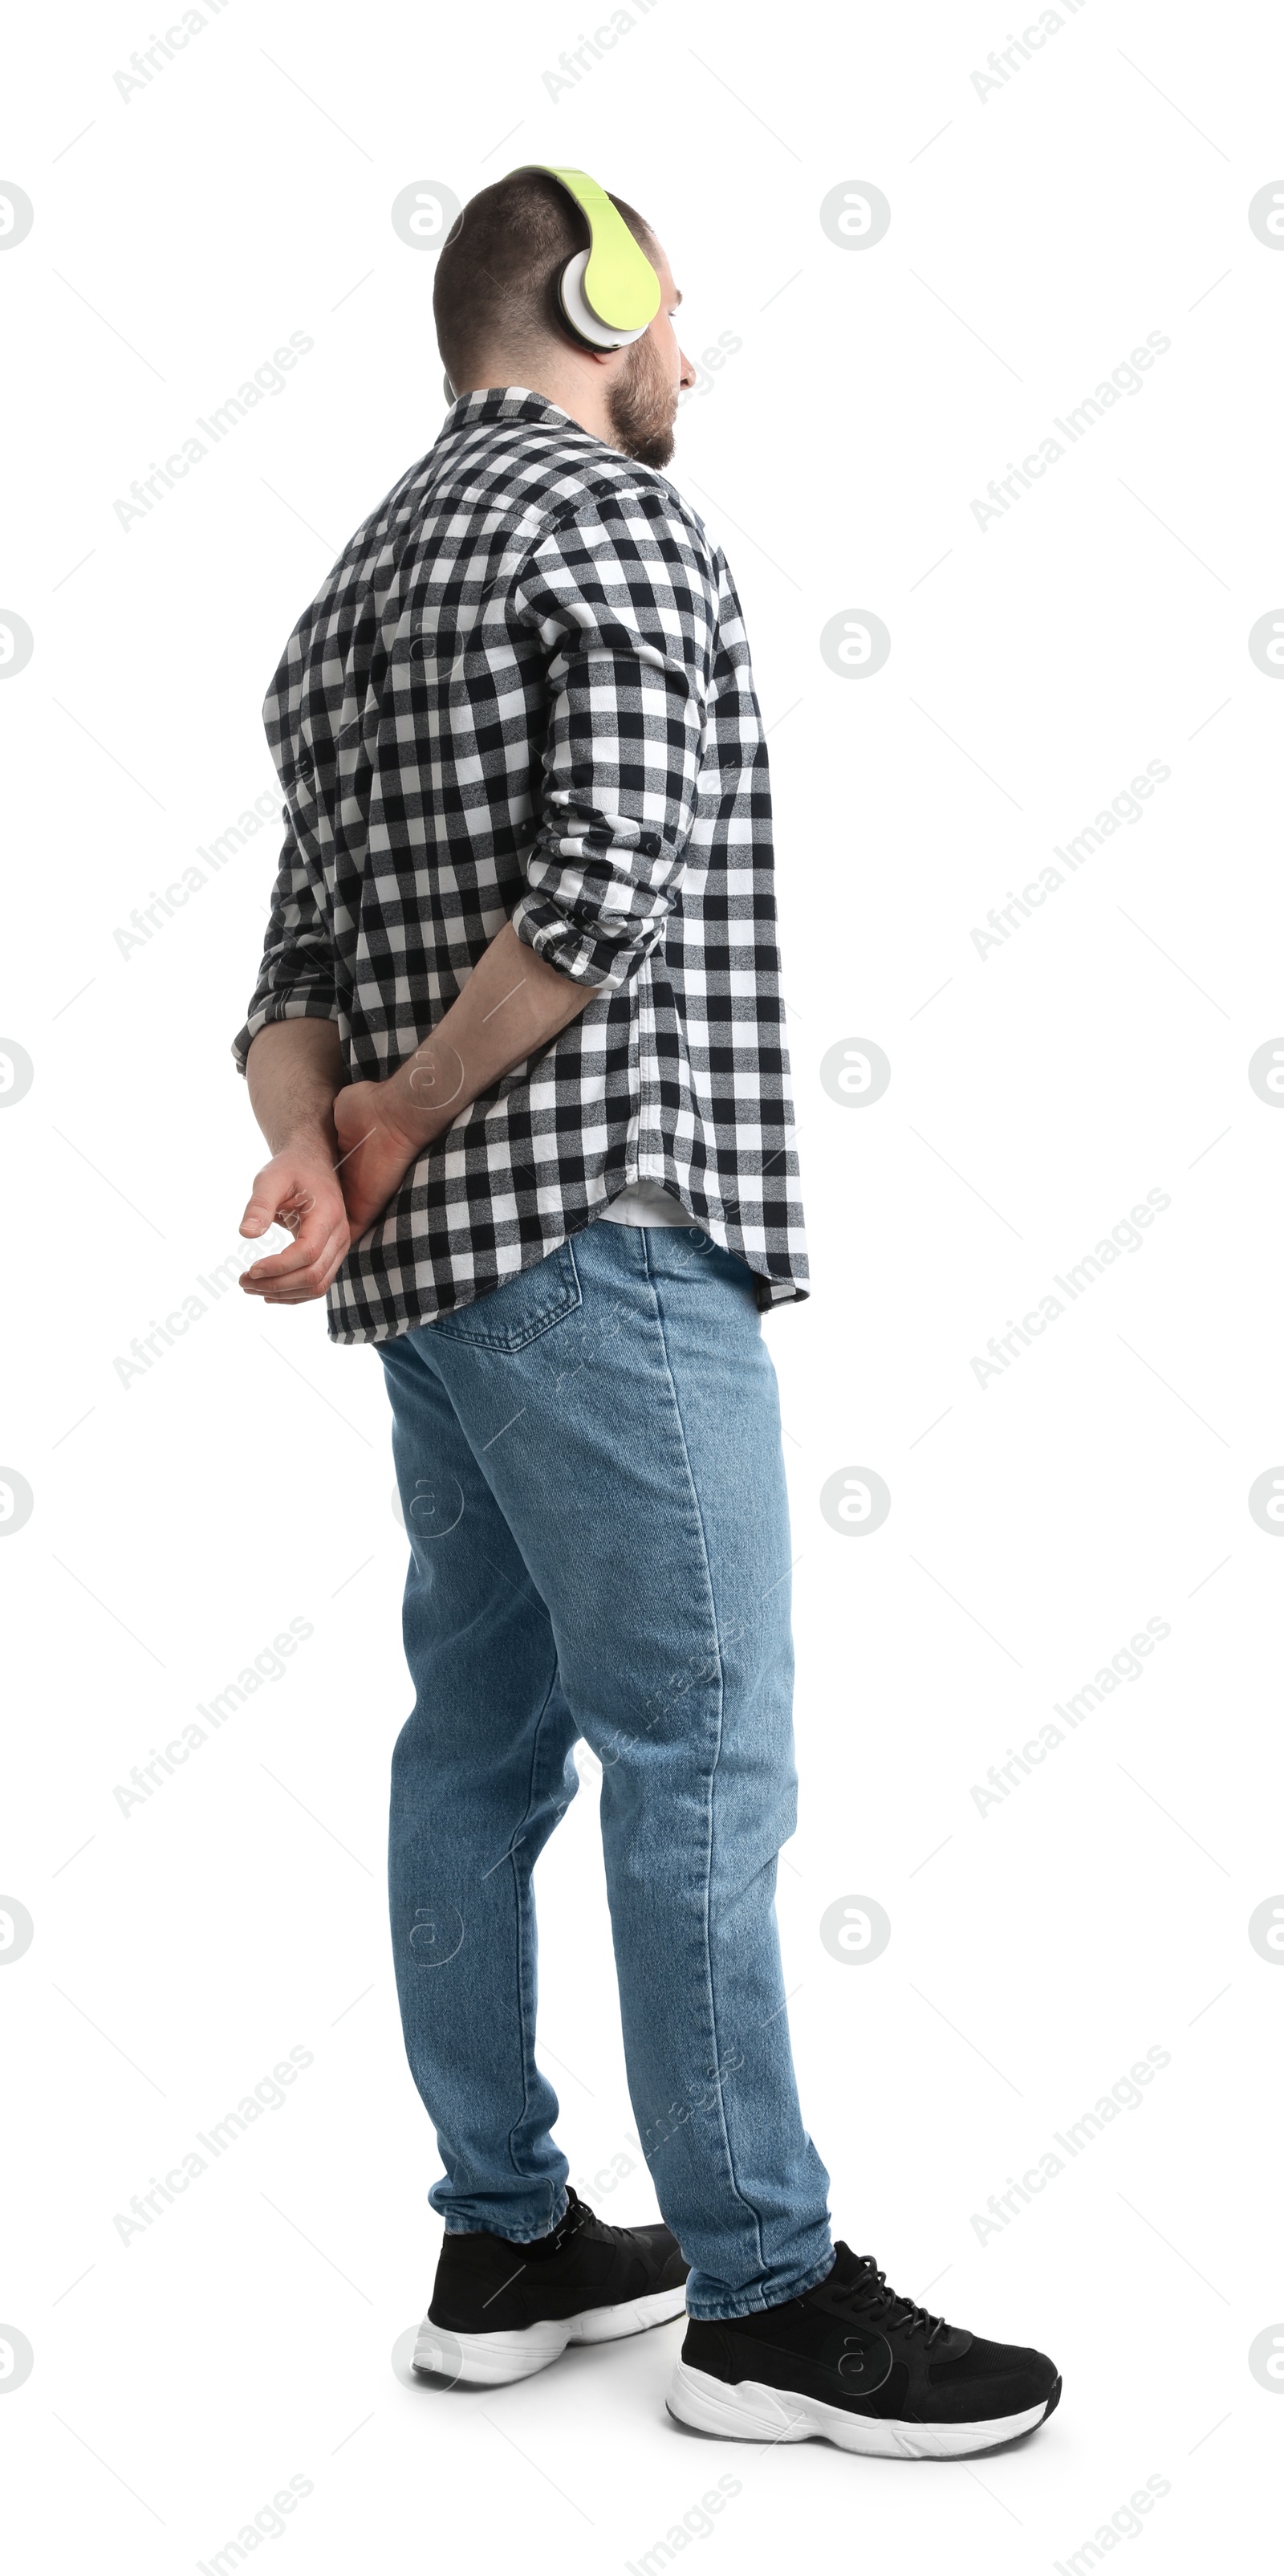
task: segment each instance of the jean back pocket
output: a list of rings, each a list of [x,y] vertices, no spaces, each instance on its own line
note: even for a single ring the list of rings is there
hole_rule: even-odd
[[[439,1317],[422,1328],[431,1335],[497,1351],[515,1353],[582,1305],[582,1291],[569,1238],[551,1253],[484,1295]]]

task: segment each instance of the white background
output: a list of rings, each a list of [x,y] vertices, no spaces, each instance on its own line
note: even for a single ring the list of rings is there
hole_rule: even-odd
[[[556,102],[540,77],[581,34],[569,4],[354,11],[234,0],[140,92],[113,85],[152,22],[117,4],[30,14],[9,35],[1,172],[32,200],[33,230],[0,258],[10,454],[2,604],[31,628],[32,659],[1,686],[11,919],[0,1026],[35,1069],[0,1121],[8,1217],[3,1454],[35,1501],[0,1553],[15,1674],[0,1879],[36,1928],[0,1979],[10,2080],[2,2317],[30,2340],[35,2367],[0,2409],[20,2565],[168,2571],[210,2559],[294,2475],[313,2487],[265,2551],[302,2567],[621,2568],[655,2548],[749,2570],[807,2561],[1023,2571],[1066,2561],[1151,2476],[1170,2487],[1122,2548],[1156,2568],[1203,2568],[1267,2522],[1267,2443],[1284,2421],[1247,2350],[1283,2313],[1274,2063],[1284,1978],[1247,1938],[1249,1913],[1280,1889],[1278,1550],[1246,1494],[1284,1455],[1278,1324],[1282,1118],[1248,1083],[1248,1058],[1281,1032],[1277,689],[1246,637],[1284,598],[1277,496],[1282,255],[1252,233],[1248,201],[1280,175],[1278,21],[1267,10],[1085,5],[984,99],[969,78],[1009,36],[997,6],[771,12],[663,0]],[[392,198],[421,178],[466,198],[520,159],[577,161],[648,213],[672,256],[688,350],[743,343],[682,405],[674,473],[734,565],[771,738],[785,965],[815,1295],[766,1323],[782,1385],[797,1548],[801,1826],[780,1878],[800,2085],[843,2235],[973,2329],[1051,2349],[1066,2374],[1061,2412],[1017,2451],[948,2469],[698,2443],[663,2414],[678,2326],[480,2397],[403,2384],[389,2357],[432,2282],[434,2147],[401,2052],[381,1885],[388,1750],[410,1704],[398,1633],[403,1563],[378,1358],[328,1346],[321,1309],[269,1313],[230,1290],[139,1378],[115,1360],[230,1254],[260,1146],[228,1049],[253,981],[278,839],[270,824],[139,949],[113,936],[272,783],[258,707],[284,638],[353,526],[436,434],[444,408],[429,309],[433,259],[393,233]],[[591,1780],[541,1865],[542,2040],[574,2179],[615,2220],[655,2215],[625,2092]],[[294,2046],[313,2055],[286,2098],[127,2244],[112,2221]],[[195,470],[126,530],[112,507],[295,330],[315,347]],[[127,1814],[112,1793],[295,1617],[315,1633],[220,1732]],[[981,957],[970,935],[1153,759],[1171,779],[999,948]],[[1172,1205],[1028,1350],[982,1387],[969,1363],[1154,1189]],[[1154,332],[1172,347],[997,523],[968,506]],[[1045,1762],[982,1814],[970,1793],[1153,1617],[1172,1633]],[[972,2221],[1152,2047],[1171,2062],[1030,2204],[982,2239]],[[821,661],[823,624],[862,607],[890,629],[886,667],[853,682]],[[891,1515],[865,1538],[826,1525],[820,1487],[853,1464],[887,1480]],[[853,253],[822,232],[821,199],[864,179],[892,205],[886,238]],[[887,1052],[891,1086],[863,1109],[825,1094],[821,1057],[857,1036]],[[865,1966],[822,1947],[823,1910],[859,1894],[887,1909],[892,1942]],[[715,2521],[698,2501],[723,2473],[741,2485]]]

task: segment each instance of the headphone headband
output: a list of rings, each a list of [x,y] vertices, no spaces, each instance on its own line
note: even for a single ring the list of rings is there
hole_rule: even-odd
[[[600,349],[621,346],[640,337],[660,308],[661,290],[657,273],[605,191],[584,171],[550,165],[521,165],[522,170],[538,171],[554,179],[586,216],[591,246],[564,269],[559,280],[559,296],[566,321],[577,337]],[[571,266],[578,272],[572,280],[566,275]]]

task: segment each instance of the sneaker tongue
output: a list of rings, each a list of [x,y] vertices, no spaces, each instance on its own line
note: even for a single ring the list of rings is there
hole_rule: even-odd
[[[580,2199],[572,2187],[568,2186],[566,2207],[556,2227],[543,2237],[525,2242],[524,2249],[525,2261],[540,2261],[557,2255],[563,2250],[569,2237],[577,2235],[584,2226],[592,2223],[593,2213]]]
[[[845,2287],[852,2285],[862,2273],[873,2273],[877,2268],[873,2257],[858,2257],[843,2240],[838,2240],[835,2247],[835,2262],[832,2277],[836,2284]]]

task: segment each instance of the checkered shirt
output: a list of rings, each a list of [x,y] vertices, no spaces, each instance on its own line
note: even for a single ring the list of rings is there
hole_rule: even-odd
[[[386,1079],[437,1023],[502,925],[594,997],[555,1039],[474,1100],[414,1162],[384,1214],[349,1253],[328,1295],[329,1333],[340,1342],[383,1341],[474,1299],[555,1250],[640,1177],[662,1184],[710,1236],[749,1265],[760,1308],[808,1293],[779,973],[767,756],[739,603],[724,557],[668,481],[582,430],[544,397],[513,387],[469,392],[452,405],[436,443],[359,528],[291,636],[264,703],[265,726],[284,794],[286,833],[258,982],[233,1051],[242,1070],[253,1038],[272,1021],[308,1015],[335,1021],[350,1079]]]

